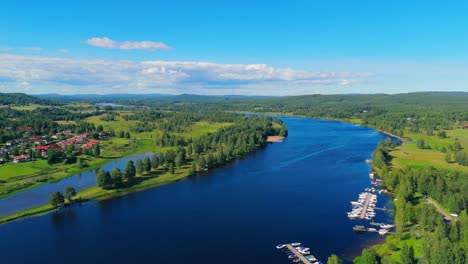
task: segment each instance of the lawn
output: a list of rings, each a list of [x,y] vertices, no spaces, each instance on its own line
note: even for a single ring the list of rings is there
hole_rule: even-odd
[[[398,168],[402,168],[407,166],[415,168],[421,168],[429,166],[446,169],[464,171],[468,171],[468,167],[459,165],[454,162],[448,164],[445,160],[445,153],[442,153],[440,149],[443,147],[447,148],[455,142],[458,141],[466,151],[468,148],[468,130],[463,130],[460,129],[456,130],[451,130],[447,131],[448,138],[442,139],[436,136],[428,136],[423,134],[405,133],[405,138],[407,141],[402,145],[396,148],[391,153],[392,158],[393,156],[392,165]],[[428,149],[419,149],[416,145],[416,140],[423,139],[432,148]]]
[[[33,163],[24,163],[20,164],[12,163],[8,163],[6,164],[0,165],[0,180],[6,180],[12,177],[15,177],[28,175],[35,174],[40,172],[40,169],[34,168],[31,164]]]

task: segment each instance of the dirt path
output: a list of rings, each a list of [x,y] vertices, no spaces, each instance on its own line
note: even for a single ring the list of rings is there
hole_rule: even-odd
[[[426,203],[431,204],[435,207],[438,212],[444,216],[445,220],[450,221],[452,221],[452,216],[443,211],[441,207],[431,199],[429,198],[427,198],[426,201]]]

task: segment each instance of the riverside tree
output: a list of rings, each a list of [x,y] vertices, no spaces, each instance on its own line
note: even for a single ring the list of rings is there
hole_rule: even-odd
[[[337,255],[333,254],[332,255],[328,257],[327,264],[342,264],[343,262]]]
[[[52,193],[49,199],[49,203],[54,207],[57,207],[63,205],[65,201],[64,198],[64,197],[61,192],[60,192],[57,191]]]
[[[127,161],[123,174],[123,178],[127,181],[130,182],[134,180],[136,173],[135,165],[134,165],[133,161],[129,160],[130,161]]]
[[[111,177],[112,183],[114,187],[119,187],[122,183],[122,174],[119,168],[115,167],[113,167],[111,171]]]
[[[154,154],[153,153],[151,160],[151,165],[153,169],[157,169],[159,166],[159,159],[158,155]]]
[[[149,157],[145,157],[143,164],[144,170],[146,172],[150,172],[152,167],[152,165]]]
[[[76,196],[77,193],[74,187],[70,186],[69,186],[65,188],[64,193],[64,197],[70,202],[68,203],[72,203],[72,200],[74,196]]]
[[[137,159],[136,162],[136,173],[140,175],[142,174],[144,170],[143,163],[141,159]]]
[[[104,189],[108,189],[112,188],[112,180],[110,174],[101,169],[100,168],[96,175],[96,181],[98,186]]]

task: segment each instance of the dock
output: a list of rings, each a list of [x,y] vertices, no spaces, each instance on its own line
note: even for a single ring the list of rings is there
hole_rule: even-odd
[[[286,244],[286,247],[301,260],[302,263],[307,264],[312,264],[312,262],[311,262],[303,255],[290,244]]]
[[[366,199],[362,208],[362,212],[361,213],[360,218],[363,219],[366,217],[367,209],[369,205],[371,199],[371,195],[370,194],[366,196]]]

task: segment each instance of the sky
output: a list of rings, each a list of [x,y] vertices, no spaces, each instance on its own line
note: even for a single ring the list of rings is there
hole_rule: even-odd
[[[187,93],[213,95],[239,94],[248,95],[281,95],[355,93],[401,93],[423,91],[468,91],[468,1],[348,1],[326,1],[304,0],[276,1],[249,0],[149,1],[134,0],[130,1],[79,1],[45,0],[38,1],[6,0],[0,9],[0,92],[79,94],[155,93],[172,94]]]

